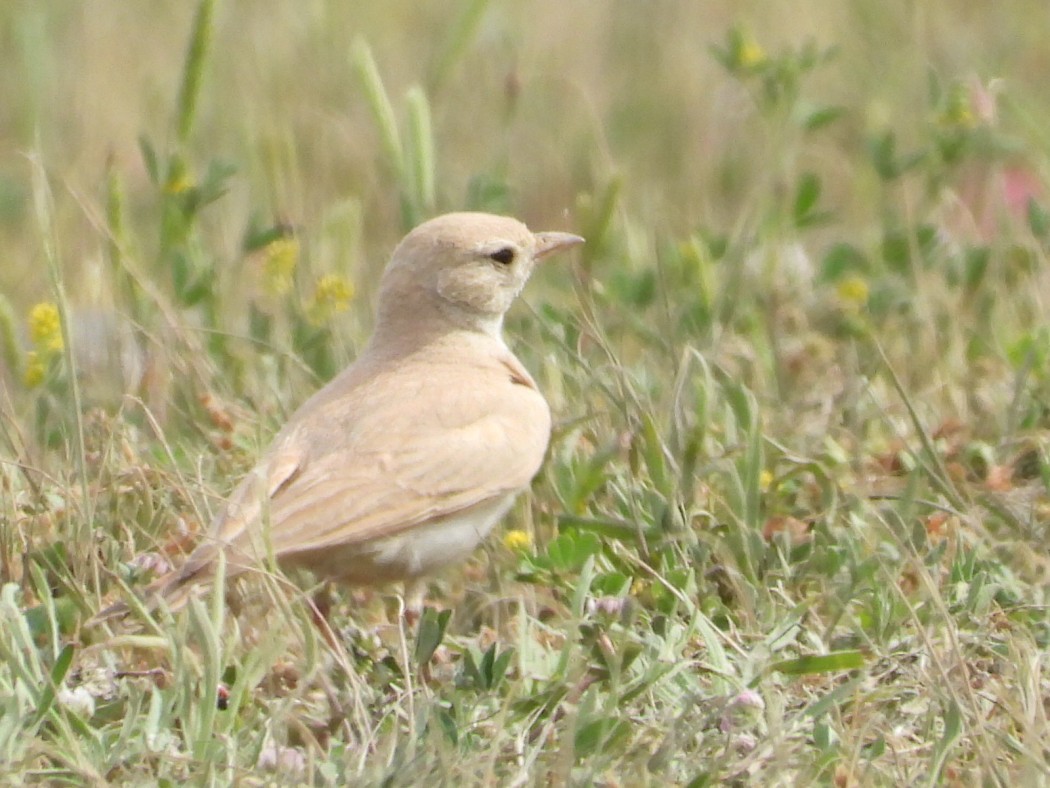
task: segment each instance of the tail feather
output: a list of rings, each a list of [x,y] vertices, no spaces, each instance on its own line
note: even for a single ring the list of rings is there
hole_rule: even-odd
[[[170,572],[154,581],[147,587],[139,606],[134,606],[124,601],[117,602],[103,609],[86,622],[86,626],[93,628],[105,623],[114,623],[127,617],[135,608],[140,606],[151,613],[158,609],[162,602],[173,612],[177,612],[185,606],[190,596],[191,591],[202,579],[199,572],[189,573],[182,569]]]

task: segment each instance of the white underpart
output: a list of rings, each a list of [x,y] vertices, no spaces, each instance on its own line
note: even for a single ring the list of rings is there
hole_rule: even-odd
[[[448,564],[464,559],[480,544],[511,507],[517,494],[509,494],[492,502],[475,507],[466,512],[447,517],[398,535],[375,540],[362,549],[368,550],[370,561],[382,571],[414,577],[431,573]]]

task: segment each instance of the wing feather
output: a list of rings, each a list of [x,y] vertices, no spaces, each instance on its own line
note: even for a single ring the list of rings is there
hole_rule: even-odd
[[[293,418],[259,466],[239,487],[216,525],[215,536],[235,550],[262,556],[271,550],[277,558],[292,561],[297,553],[362,543],[380,536],[391,536],[519,490],[526,486],[540,467],[550,434],[550,410],[521,365],[511,356],[488,366],[470,368],[471,388],[449,384],[465,371],[459,367],[434,365],[427,386],[399,386],[396,377],[323,400],[307,419]]]

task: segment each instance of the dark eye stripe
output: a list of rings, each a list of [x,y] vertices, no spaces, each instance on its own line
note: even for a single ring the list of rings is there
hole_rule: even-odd
[[[504,247],[490,254],[489,257],[493,260],[501,264],[506,265],[512,262],[515,256],[515,251],[510,247]]]

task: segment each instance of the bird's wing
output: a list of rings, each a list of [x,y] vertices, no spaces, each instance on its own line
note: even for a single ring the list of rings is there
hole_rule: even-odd
[[[483,376],[473,388],[445,384],[458,372],[435,370],[422,390],[394,395],[364,391],[360,396],[327,400],[328,415],[315,411],[308,424],[290,424],[262,463],[238,488],[217,525],[216,540],[258,557],[270,553],[282,559],[300,552],[365,542],[376,537],[394,535],[431,520],[458,512],[526,487],[541,464],[550,435],[549,409],[524,369],[511,357]],[[317,425],[331,434],[318,435]]]
[[[162,577],[154,584],[157,588],[178,587],[193,579],[209,575],[218,552],[242,540],[247,532],[258,529],[255,524],[265,521],[271,499],[300,472],[307,457],[294,436],[290,436],[273,449],[264,460],[245,477],[227,500],[209,535],[200,543],[182,566],[168,577]],[[242,556],[229,556],[235,560],[228,568],[229,574],[236,574],[248,568]]]

